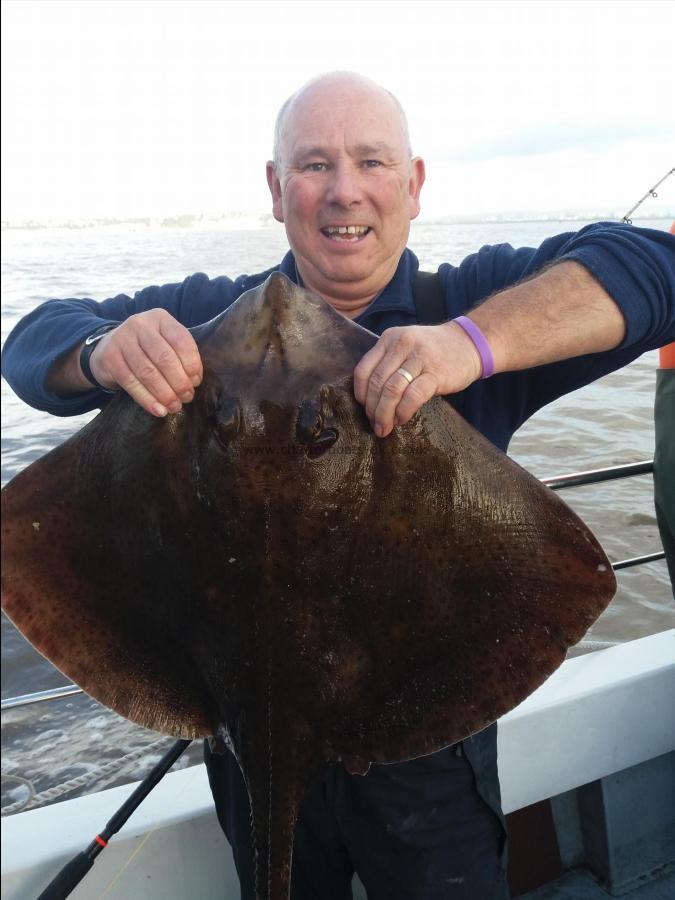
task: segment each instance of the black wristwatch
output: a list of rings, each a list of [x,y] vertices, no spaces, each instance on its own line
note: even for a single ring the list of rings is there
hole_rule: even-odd
[[[106,334],[117,327],[117,323],[108,323],[99,327],[86,338],[80,352],[79,362],[81,370],[87,379],[95,387],[107,393],[116,393],[100,385],[92,373],[90,365],[90,359],[98,341],[102,339]]]

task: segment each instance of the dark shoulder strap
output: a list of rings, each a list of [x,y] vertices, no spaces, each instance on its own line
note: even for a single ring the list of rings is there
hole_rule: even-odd
[[[439,277],[437,273],[419,271],[413,284],[413,297],[417,313],[418,325],[432,325],[439,324],[447,320],[447,314],[445,300],[443,295]]]
[[[448,320],[446,304],[438,274],[419,271],[413,284],[413,297],[417,313],[418,325],[434,325],[442,323]],[[443,397],[462,415],[464,404],[464,391],[457,394],[447,395]]]

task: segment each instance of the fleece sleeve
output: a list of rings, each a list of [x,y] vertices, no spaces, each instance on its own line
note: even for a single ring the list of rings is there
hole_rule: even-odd
[[[523,371],[501,374],[467,389],[467,404],[472,410],[472,422],[504,450],[511,434],[536,411],[559,397],[626,365],[643,353],[675,340],[675,237],[663,231],[611,223],[598,223],[573,232],[546,239],[539,248],[513,248],[507,244],[485,247],[466,259],[457,267],[441,267],[439,274],[445,279],[449,318],[475,306],[495,293],[531,277],[557,261],[572,260],[584,265],[598,280],[620,308],[626,324],[624,340],[616,349],[607,352],[585,355]]]
[[[583,265],[591,272],[620,307],[626,323],[626,335],[618,350],[638,345],[645,350],[654,348],[675,339],[675,236],[665,232],[626,226],[598,225],[591,229],[584,229],[575,240],[570,241],[561,258],[575,261]]]
[[[456,268],[449,266],[440,268],[441,279],[445,281],[450,315],[457,315],[453,301],[457,299],[471,308],[495,293],[533,276],[552,263],[568,260],[576,261],[587,268],[597,279],[621,309],[626,323],[626,334],[620,349],[640,345],[642,352],[674,339],[675,323],[675,236],[662,231],[614,223],[599,223],[585,227],[575,233],[565,233],[545,240],[539,248],[513,248],[507,244],[485,247],[467,258]]]

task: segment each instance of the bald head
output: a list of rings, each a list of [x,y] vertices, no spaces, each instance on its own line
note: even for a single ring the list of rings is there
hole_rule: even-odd
[[[275,138],[274,161],[267,162],[266,173],[275,218],[284,224],[299,276],[306,287],[323,297],[344,315],[357,315],[393,276],[408,239],[411,220],[420,213],[419,198],[425,175],[423,159],[411,157],[406,118],[399,103],[390,93],[367,78],[351,73],[335,72],[312,80],[286,101],[279,114]]]
[[[407,119],[401,104],[393,94],[370,79],[356,73],[344,71],[338,71],[317,76],[309,81],[287,99],[280,109],[275,123],[273,157],[274,167],[280,172],[284,161],[285,139],[290,126],[300,110],[313,103],[320,103],[325,99],[342,101],[345,105],[356,99],[371,103],[375,107],[388,109],[392,118],[396,123],[396,128],[408,159],[412,156]]]

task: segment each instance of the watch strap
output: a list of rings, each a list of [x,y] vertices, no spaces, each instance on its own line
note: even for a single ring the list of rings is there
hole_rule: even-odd
[[[96,347],[97,343],[108,333],[117,327],[117,324],[108,323],[99,327],[86,338],[80,351],[79,362],[82,372],[89,382],[98,389],[111,394],[116,392],[103,387],[96,379],[91,370],[90,362],[91,356]]]

